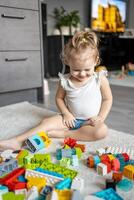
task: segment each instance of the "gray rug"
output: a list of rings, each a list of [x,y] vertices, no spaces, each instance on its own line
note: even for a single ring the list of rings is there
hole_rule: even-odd
[[[14,136],[22,133],[31,128],[35,126],[45,117],[53,115],[55,113],[49,110],[38,107],[35,106],[27,102],[24,102],[20,103],[3,107],[0,108],[0,139],[4,139],[13,137]],[[109,131],[109,135],[104,139],[96,142],[85,142],[86,148],[86,152],[83,156],[82,160],[80,161],[80,165],[77,170],[79,171],[79,174],[83,179],[84,177],[85,185],[83,192],[84,195],[90,194],[93,192],[95,192],[105,188],[105,177],[98,176],[95,170],[88,169],[85,163],[87,158],[91,152],[95,152],[96,148],[104,147],[108,145],[118,147],[133,148],[134,150],[134,136],[132,135],[127,134],[110,129]],[[46,152],[50,152],[54,153],[57,147],[61,146],[62,139],[54,139],[52,144],[49,148],[44,151]],[[133,200],[134,194],[134,189],[129,192],[123,192],[119,190],[118,193],[126,200]]]

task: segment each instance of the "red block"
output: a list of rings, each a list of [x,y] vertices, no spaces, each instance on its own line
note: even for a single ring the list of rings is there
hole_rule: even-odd
[[[76,145],[76,140],[72,138],[68,138],[64,139],[64,144],[66,144],[72,148]]]
[[[23,168],[18,168],[14,170],[10,173],[5,176],[6,177],[0,178],[0,184],[7,185],[5,186],[9,187],[10,190],[12,190],[13,185],[21,183],[19,182],[21,181],[17,181],[17,179],[19,176],[24,174],[25,173],[25,169]],[[24,184],[23,182],[22,185]]]
[[[120,163],[118,159],[117,158],[113,160],[112,159],[111,164],[112,170],[117,171],[119,171],[120,167]]]
[[[110,162],[110,160],[107,154],[104,154],[100,156],[100,157],[102,164],[104,160],[104,162],[107,161],[105,162]]]
[[[122,153],[122,155],[124,158],[125,162],[129,161],[130,158],[128,154],[126,153]]]

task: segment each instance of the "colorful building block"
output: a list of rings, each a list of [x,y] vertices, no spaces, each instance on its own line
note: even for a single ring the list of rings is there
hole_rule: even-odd
[[[65,179],[55,184],[55,189],[59,190],[70,189],[71,184],[72,180],[69,178],[65,178]]]
[[[134,166],[132,165],[128,165],[124,167],[123,174],[124,176],[132,180],[134,180]]]
[[[47,181],[47,185],[53,186],[54,185],[58,182],[62,180],[63,180],[63,178],[58,176],[49,174],[44,172],[43,171],[44,170],[40,169],[42,171],[39,171],[31,170],[27,169],[25,175],[26,178],[29,179],[29,177],[42,177],[46,179]]]
[[[107,174],[108,173],[107,169],[107,165],[102,163],[99,163],[97,166],[97,172],[98,174],[103,176]]]
[[[60,165],[47,162],[43,162],[41,166],[39,167],[41,168],[55,172],[60,173],[58,174],[63,174],[64,178],[67,178],[68,177],[72,179],[75,178],[78,172],[74,170],[66,168],[67,167],[60,166]]]
[[[84,179],[80,177],[76,176],[78,177],[76,177],[72,180],[71,189],[75,190],[79,190],[81,193],[84,187]]]
[[[35,152],[39,151],[41,149],[49,146],[51,142],[51,141],[45,132],[41,132],[37,133],[38,134],[32,136],[28,138],[25,142],[30,151],[34,153]]]
[[[43,187],[45,186],[47,181],[45,177],[29,177],[28,175],[27,179],[28,183],[27,181],[27,188],[29,189],[33,187],[34,186],[36,186],[39,192],[40,192]]]
[[[112,199],[117,200],[123,200],[123,198],[116,193],[112,188],[108,188],[110,189],[106,189],[95,193],[94,195],[100,198],[107,200],[111,199],[112,200]]]
[[[117,172],[113,172],[112,177],[113,180],[117,182],[121,181],[123,174],[123,173],[119,171]]]

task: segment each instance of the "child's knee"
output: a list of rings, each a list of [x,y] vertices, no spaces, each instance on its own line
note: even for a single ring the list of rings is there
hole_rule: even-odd
[[[106,137],[108,133],[108,128],[105,124],[101,124],[100,126],[95,129],[94,136],[95,140],[97,140],[102,139]]]
[[[48,123],[48,118],[44,118],[41,122],[42,125],[44,125]]]

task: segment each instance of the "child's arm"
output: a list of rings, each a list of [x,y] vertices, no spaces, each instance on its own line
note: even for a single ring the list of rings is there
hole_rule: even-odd
[[[60,84],[61,83],[59,83],[55,99],[56,101],[57,106],[61,113],[63,117],[63,123],[69,128],[71,128],[75,126],[74,122],[75,120],[75,118],[72,114],[68,109],[65,103],[65,99],[66,93],[65,91]]]
[[[110,111],[112,104],[112,99],[113,101],[111,89],[109,85],[109,83],[106,77],[105,76],[101,76],[101,80],[100,82],[101,86],[99,87],[101,87],[102,101],[101,108],[99,114],[98,113],[99,117],[103,120],[101,121],[105,121],[105,120],[107,116]]]
[[[101,76],[101,80],[100,81],[101,85],[100,88],[101,86],[102,102],[99,114],[97,115],[99,116],[95,116],[91,118],[90,117],[89,123],[90,125],[95,126],[96,124],[104,122],[107,116],[110,111],[112,104],[112,93],[110,88],[109,83],[106,77],[107,76]]]

